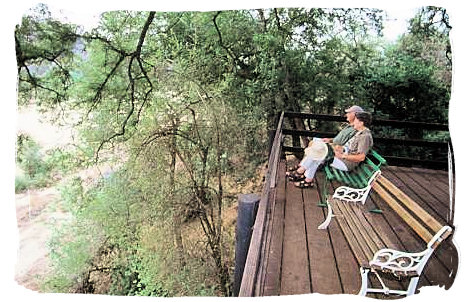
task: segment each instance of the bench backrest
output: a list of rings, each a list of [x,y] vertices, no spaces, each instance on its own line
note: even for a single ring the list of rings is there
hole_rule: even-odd
[[[380,170],[380,166],[386,164],[386,160],[379,154],[375,150],[371,149],[367,155],[365,160],[357,167],[353,170],[349,172],[342,171],[332,167],[328,164],[325,165],[324,169],[328,180],[336,180],[340,182],[344,183],[351,187],[360,188],[367,187],[369,180],[376,171]]]
[[[429,248],[435,248],[452,233],[451,227],[442,224],[428,213],[419,205],[387,179],[383,176],[379,176],[376,183],[372,187],[394,211],[427,243]]]

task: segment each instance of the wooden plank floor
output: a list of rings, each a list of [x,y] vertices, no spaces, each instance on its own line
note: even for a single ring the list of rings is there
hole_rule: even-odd
[[[317,226],[325,220],[327,208],[320,206],[323,174],[318,171],[316,187],[308,189],[299,189],[285,178],[287,162],[282,160],[279,166],[275,202],[271,207],[269,228],[271,232],[267,238],[263,272],[263,284],[257,285],[262,296],[287,295],[310,293],[333,294],[357,294],[361,284],[358,264],[337,223],[333,220],[327,230],[318,230]],[[411,168],[385,167],[382,174],[443,224],[450,220],[450,204],[448,178],[448,172]],[[397,246],[411,252],[424,250],[425,245],[417,235],[409,229],[374,191],[365,205],[366,209],[382,209],[382,214],[366,212],[365,216],[373,226],[391,242]],[[427,265],[418,286],[438,285],[448,289],[453,283],[456,275],[458,262],[458,254],[451,237],[440,246]],[[387,285],[404,289],[405,285],[396,280],[389,280]],[[332,193],[337,184],[332,182],[331,187]],[[376,298],[388,298],[377,294]]]

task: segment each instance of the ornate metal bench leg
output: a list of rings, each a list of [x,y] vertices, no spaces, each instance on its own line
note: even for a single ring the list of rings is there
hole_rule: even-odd
[[[415,292],[419,279],[419,277],[412,277],[409,284],[406,295],[409,296],[415,294]]]
[[[368,288],[368,275],[370,270],[369,268],[361,267],[360,269],[361,277],[362,285],[361,283],[361,288],[358,294],[358,295],[363,296],[365,296],[367,292]]]
[[[322,224],[318,226],[318,229],[326,229],[330,223],[332,218],[333,217],[334,217],[332,208],[329,201],[327,199],[327,202],[326,202],[328,210],[326,219],[325,220]]]

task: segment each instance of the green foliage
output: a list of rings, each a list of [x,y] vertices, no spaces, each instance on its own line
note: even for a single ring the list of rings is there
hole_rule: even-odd
[[[75,153],[71,151],[60,148],[55,148],[47,152],[47,159],[46,157],[47,162],[50,166],[55,167],[62,173],[67,173],[75,169],[79,164],[78,159]]]
[[[40,103],[46,101],[50,104],[55,104],[62,101],[66,98],[66,91],[72,83],[69,70],[73,67],[73,48],[76,42],[76,26],[62,23],[53,19],[48,11],[46,5],[41,4],[32,11],[32,13],[23,17],[21,25],[16,27],[15,34],[16,56],[18,67],[19,85],[18,89],[19,93],[19,103],[26,103],[32,98],[37,98]]]
[[[21,134],[17,136],[16,152],[17,156],[16,158],[17,164],[24,174],[16,177],[15,184],[15,191],[20,192],[30,188],[39,188],[48,186],[52,184],[63,175],[72,171],[83,163],[81,158],[76,156],[76,152],[59,148],[51,149],[44,152],[39,144],[27,135]]]
[[[54,275],[44,284],[47,291],[57,292],[82,291],[76,285],[87,284],[96,268],[104,266],[108,268],[108,273],[111,277],[111,283],[106,293],[118,295],[172,296],[175,290],[188,294],[206,294],[204,278],[194,279],[185,270],[178,276],[172,276],[172,270],[176,265],[172,256],[172,244],[169,239],[170,231],[166,224],[170,223],[165,213],[169,213],[170,206],[159,192],[159,188],[153,188],[153,172],[145,175],[149,178],[127,176],[127,170],[122,170],[99,182],[92,190],[84,191],[81,180],[77,178],[73,179],[61,189],[63,206],[76,218],[55,231],[55,235],[50,243],[54,270]],[[194,275],[200,270],[204,270],[200,260],[192,271]],[[102,250],[112,250],[109,260],[102,257]],[[158,178],[165,172],[160,169]],[[193,284],[186,280],[200,282]],[[189,261],[189,267],[195,265]],[[136,192],[132,188],[140,188]],[[211,270],[205,273],[212,274]]]
[[[44,187],[51,183],[50,175],[51,165],[45,161],[39,145],[29,137],[21,134],[17,139],[17,162],[19,166],[25,172],[23,177],[16,178],[15,184],[16,192],[19,190],[23,190],[29,187]]]
[[[15,193],[19,193],[24,191],[31,187],[31,182],[30,178],[26,175],[17,175],[19,176],[15,176]]]
[[[368,94],[369,94],[374,111],[380,114],[385,114],[391,119],[443,123],[447,123],[447,107],[449,100],[450,92],[445,83],[436,78],[435,73],[435,67],[430,62],[420,58],[416,58],[396,47],[391,47],[380,58],[377,64],[363,78],[367,80],[365,86]]]
[[[63,185],[59,186],[59,190],[61,197],[61,201],[63,206],[66,211],[75,214],[77,214],[84,205],[84,190],[81,177],[74,177]]]
[[[87,164],[89,157],[119,160],[116,170],[89,186],[77,177],[61,188],[63,205],[73,218],[59,229],[51,242],[55,274],[47,283],[49,290],[56,292],[78,291],[128,295],[174,296],[179,295],[229,295],[233,256],[233,236],[224,221],[224,209],[255,176],[257,167],[267,159],[268,130],[273,130],[281,110],[336,114],[355,103],[384,118],[446,123],[451,83],[450,51],[446,10],[427,6],[412,20],[410,32],[394,43],[387,43],[379,37],[384,12],[374,9],[316,9],[294,8],[177,13],[116,11],[103,14],[98,28],[86,33],[73,26],[56,22],[41,6],[42,12],[25,17],[16,30],[20,97],[28,98],[35,95],[43,106],[64,105],[88,114],[80,126],[84,147],[78,151],[54,150],[44,156],[32,142],[18,143],[18,161],[26,172],[25,177],[16,181],[18,190],[41,179],[50,179],[51,172],[67,173],[78,165]],[[405,133],[382,128],[375,130],[387,136],[410,135],[420,139],[423,132]],[[435,25],[440,16],[442,26]],[[334,126],[323,126],[332,132]],[[98,280],[111,280],[101,285]]]
[[[49,243],[50,254],[53,270],[53,274],[48,277],[43,284],[43,288],[47,291],[52,292],[75,292],[85,282],[88,271],[92,268],[92,261],[95,256],[102,241],[94,225],[90,221],[79,219],[65,222],[60,228],[56,228],[52,237]]]

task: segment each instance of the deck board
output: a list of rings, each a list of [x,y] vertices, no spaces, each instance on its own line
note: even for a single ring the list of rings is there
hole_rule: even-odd
[[[351,252],[350,247],[344,238],[342,231],[337,223],[334,223],[326,230],[332,241],[333,254],[337,265],[341,289],[340,287],[340,292],[333,292],[337,294],[341,293],[354,294],[358,293],[361,285],[361,281],[359,278],[359,269],[358,264],[354,256]],[[319,179],[318,183],[322,184],[322,175],[319,175]],[[324,208],[324,220],[327,214],[327,210]],[[324,230],[318,230],[316,231],[324,232]]]
[[[284,232],[282,256],[281,290],[279,295],[302,294],[311,292],[310,287],[310,279],[305,230],[303,199],[300,189],[296,188],[292,185],[287,185],[286,195],[285,212]]]
[[[410,197],[429,213],[437,217],[440,223],[446,223],[447,217],[447,211],[449,207],[449,194],[445,195],[443,192],[438,193],[437,187],[433,182],[427,181],[420,176],[420,174],[413,174],[407,173],[403,170],[399,170],[394,173],[390,170],[383,174],[389,179],[389,180]]]
[[[279,168],[280,177],[277,181],[276,201],[272,209],[272,234],[269,240],[269,253],[265,270],[264,295],[287,295],[307,293],[336,294],[356,294],[360,288],[359,266],[335,218],[327,230],[318,230],[317,226],[325,220],[327,209],[319,206],[322,181],[322,173],[318,172],[317,188],[309,189],[299,189],[285,179],[283,169]],[[448,177],[447,172],[421,169],[386,167],[383,175],[387,178],[443,224],[450,219],[448,206],[449,202]],[[399,217],[395,212],[388,207],[382,199],[373,192],[364,206],[363,212],[365,223],[369,223],[375,232],[379,233],[388,246],[409,251],[419,251],[425,249],[425,244]],[[420,278],[419,286],[440,285],[448,289],[453,283],[457,272],[458,260],[457,250],[450,237],[437,250],[430,260],[424,271],[424,276]],[[387,286],[404,288],[404,284],[396,280],[389,280]],[[372,213],[368,210],[378,208],[382,210],[382,214]],[[338,184],[334,182],[330,185],[332,191]],[[381,294],[374,297],[385,299]]]
[[[266,265],[267,274],[264,280],[263,296],[271,296],[278,295],[280,291],[280,276],[282,260],[282,247],[284,224],[284,210],[286,198],[285,170],[286,164],[285,160],[279,163],[279,174],[277,182],[275,203],[272,209],[273,211],[271,218],[272,233],[273,235],[269,240],[269,246],[267,266]]]
[[[338,277],[337,264],[334,257],[331,239],[328,233],[317,229],[318,225],[326,219],[322,208],[318,207],[319,195],[318,191],[313,189],[304,189],[303,193],[306,228],[307,246],[309,254],[309,262],[312,286],[310,291],[325,294],[341,293],[341,285]]]
[[[400,173],[392,173],[388,170],[386,174],[393,182],[394,177],[400,177],[402,184],[402,188],[406,194],[415,200],[433,216],[443,223],[450,219],[449,214],[449,207],[443,205],[443,200],[449,201],[449,193],[444,195],[443,191],[448,187],[448,183],[444,181],[439,181],[439,179],[447,179],[448,176],[439,171],[434,181],[429,178],[424,177],[424,175],[431,175],[431,172],[426,170],[416,170],[416,173],[411,173],[415,170],[409,169],[401,168],[396,170]],[[456,249],[446,241],[441,248],[432,256],[431,262],[432,266],[424,271],[426,278],[430,280],[432,285],[443,285],[448,288],[454,279],[452,267],[456,264],[452,263],[457,259],[457,254],[451,252]],[[451,273],[451,278],[445,278],[441,284],[439,280],[443,280],[439,275],[439,272],[443,278]],[[435,264],[437,261],[442,263],[443,268],[435,269],[439,264]],[[445,253],[439,250],[449,251]]]

